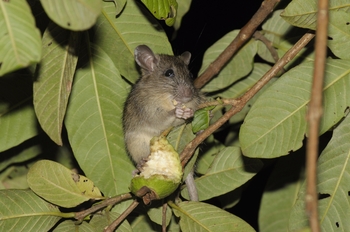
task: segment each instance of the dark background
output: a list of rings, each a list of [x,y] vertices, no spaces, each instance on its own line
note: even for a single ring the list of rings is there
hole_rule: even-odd
[[[192,73],[196,76],[200,68],[204,52],[219,39],[232,30],[241,28],[246,24],[261,5],[262,0],[247,0],[243,1],[225,0],[214,1],[212,0],[192,0],[189,12],[183,17],[180,29],[177,33],[175,40],[171,41],[173,46],[173,50],[175,54],[180,54],[185,51],[188,51],[192,53],[191,65],[190,66]],[[172,30],[166,27],[168,35],[171,37]]]

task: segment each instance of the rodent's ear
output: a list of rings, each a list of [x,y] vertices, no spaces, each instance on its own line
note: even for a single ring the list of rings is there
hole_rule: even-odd
[[[191,53],[187,51],[183,53],[182,53],[180,57],[185,63],[187,66],[190,62],[191,56]]]
[[[154,71],[155,65],[157,61],[157,59],[152,51],[148,46],[144,45],[139,45],[141,46],[136,47],[134,52],[135,60],[140,67],[149,71]]]

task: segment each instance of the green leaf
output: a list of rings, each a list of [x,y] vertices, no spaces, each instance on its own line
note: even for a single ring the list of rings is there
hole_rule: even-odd
[[[253,66],[253,60],[255,55],[257,51],[257,44],[255,40],[250,40],[244,45],[236,55],[232,58],[220,72],[218,75],[201,89],[205,92],[212,92],[223,89],[227,87],[239,79],[245,76],[252,70]],[[205,52],[202,66],[200,72],[201,74],[220,54],[232,41],[237,35],[239,31],[235,30],[227,34],[219,40]]]
[[[272,43],[272,47],[276,50],[279,58],[280,58],[304,35],[306,31],[305,30],[294,27],[280,17],[282,10],[278,10],[272,13],[272,17],[267,20],[262,26],[262,34]],[[299,52],[283,69],[288,70],[290,67],[294,67],[295,65],[300,63],[300,60],[305,61],[313,61],[314,54],[314,50],[313,43],[311,42]],[[271,52],[267,48],[265,44],[258,40],[258,53],[260,57],[269,62],[274,63],[276,62],[272,57]]]
[[[94,231],[104,231],[105,227],[109,225],[121,215],[115,212],[106,212],[103,214],[98,214],[94,215],[89,224],[94,228]],[[132,230],[130,225],[127,220],[124,220],[117,228],[115,231],[118,232],[131,232],[134,230]]]
[[[58,226],[54,228],[53,232],[66,232],[71,231],[88,232],[95,232],[96,230],[88,223],[84,221],[80,224],[78,224],[71,220],[66,220],[62,222],[58,225]]]
[[[221,143],[215,139],[213,135],[211,135],[206,139],[204,143],[206,145],[201,147],[199,157],[196,164],[196,170],[195,168],[196,173],[203,174],[205,174],[215,158],[215,157],[225,146]]]
[[[195,180],[199,198],[200,201],[206,200],[226,193],[231,191],[239,187],[250,179],[260,170],[262,166],[262,161],[255,159],[247,159],[242,157],[241,152],[239,147],[226,147],[219,152],[206,174],[196,179]],[[188,199],[188,193],[186,187],[181,193],[184,198]]]
[[[0,152],[1,152],[18,145],[28,139],[32,138],[38,134],[37,121],[32,104],[32,83],[31,76],[26,73],[16,72],[0,79],[0,145]]]
[[[195,136],[192,131],[192,128],[190,124],[184,124],[182,125],[177,127],[172,130],[167,137],[168,141],[180,155],[183,150],[185,147]],[[183,181],[187,176],[190,172],[191,172],[196,160],[198,153],[199,152],[195,152],[195,153],[185,167],[183,178]]]
[[[261,232],[280,231],[288,231],[289,219],[291,211],[297,199],[297,195],[301,188],[302,183],[304,180],[304,167],[305,153],[302,151],[280,158],[274,166],[273,172],[272,172],[265,189],[263,193],[259,214],[259,228]]]
[[[350,176],[350,118],[348,115],[334,131],[332,138],[325,149],[323,151],[318,161],[317,172],[318,170],[318,182],[317,187],[319,195],[319,220],[321,228],[321,231],[350,231],[350,225],[348,222],[350,215],[349,190]],[[289,230],[294,231],[309,224],[305,211],[305,182],[300,191],[289,221]]]
[[[50,19],[63,28],[76,31],[80,31],[88,29],[92,27],[95,23],[97,18],[101,12],[101,0],[63,0],[59,1],[53,0],[41,0],[41,3],[45,11]]]
[[[134,49],[139,45],[143,44],[147,45],[156,53],[172,54],[172,48],[164,31],[156,20],[150,15],[148,11],[135,0],[128,0],[128,1],[121,15],[116,18],[115,15],[115,8],[114,3],[108,2],[102,2],[103,5],[102,14],[98,19],[96,24],[94,36],[94,43],[104,50],[110,57],[122,76],[123,76],[129,81],[133,83],[139,78],[140,74],[136,67],[136,63],[134,60]]]
[[[32,166],[27,164],[21,166],[17,165],[13,165],[9,167],[2,172],[0,174],[0,180],[1,184],[0,189],[27,189],[29,188],[26,177],[28,172],[28,166]]]
[[[271,42],[274,48],[279,48],[279,46],[283,40],[285,36],[293,27],[291,25],[281,18],[280,14],[281,14],[282,10],[277,10],[273,12],[271,17],[267,20],[266,20],[262,26],[262,32],[265,37]],[[258,52],[259,56],[263,58],[265,60],[272,63],[276,63],[272,56],[270,51],[267,48],[265,44],[259,41],[258,44]]]
[[[193,133],[197,133],[198,131],[206,129],[209,125],[210,121],[210,111],[215,108],[215,106],[211,106],[209,107],[203,108],[195,112],[193,121],[192,122],[192,129]]]
[[[2,153],[0,153],[0,157],[2,157],[0,164],[0,172],[2,171],[10,165],[12,164],[21,163],[25,161],[27,161],[37,156],[42,152],[42,148],[38,145],[34,145],[34,146],[24,148],[16,149],[11,149]]]
[[[48,231],[61,219],[58,208],[54,206],[43,200],[39,197],[29,190],[0,190],[0,224],[1,230],[6,231],[26,232],[29,231]]]
[[[80,41],[80,32],[72,32],[63,29],[55,24],[51,23],[44,33],[42,42],[43,52],[43,59],[38,67],[37,78],[34,84],[34,105],[37,117],[41,126],[51,139],[59,145],[62,145],[62,141],[61,137],[63,122],[67,106],[74,74],[78,58],[77,53]]]
[[[270,65],[258,63],[254,63],[254,67],[252,71],[248,76],[241,80],[240,80],[229,88],[228,88],[223,91],[216,93],[215,96],[226,98],[237,98],[244,94],[247,90],[251,88],[271,67]],[[249,100],[242,110],[230,118],[229,122],[234,123],[241,122],[245,117],[256,100],[277,78],[273,78],[268,84],[264,86],[264,88],[259,91],[253,98]],[[230,107],[226,106],[227,111]],[[220,110],[217,114],[221,114]],[[231,146],[233,144],[227,143]]]
[[[178,3],[177,15],[176,18],[174,26],[173,26],[176,32],[179,28],[180,28],[183,16],[187,13],[190,8],[190,7],[192,0],[176,0]]]
[[[30,188],[38,195],[48,201],[59,206],[69,208],[74,207],[82,203],[91,199],[101,199],[103,198],[99,190],[85,177],[79,175],[60,164],[49,160],[41,160],[34,164],[30,169],[27,176],[27,180]]]
[[[151,220],[159,225],[162,225],[162,219],[163,215],[162,210],[163,210],[163,206],[158,206],[160,207],[153,207],[148,210],[147,213],[150,219]],[[164,215],[166,218],[166,225],[168,226],[170,222],[172,215],[172,211],[170,207],[168,206],[167,205],[166,214]]]
[[[156,224],[151,221],[147,215],[142,214],[132,220],[132,231],[139,232],[137,231],[157,232],[162,230],[161,226]],[[177,222],[177,220],[173,214],[170,223],[171,224],[167,226],[167,231],[172,232],[180,231],[179,225]]]
[[[238,204],[241,198],[242,193],[246,186],[244,185],[242,185],[234,190],[218,197],[217,199],[220,201],[220,205],[222,209],[227,209],[231,208],[237,204]]]
[[[311,0],[292,0],[288,5],[282,13],[281,15],[286,21],[295,26],[304,28],[308,28],[316,31],[317,9],[317,1]],[[350,9],[350,4],[348,0],[330,0],[329,3],[329,10],[330,18],[332,18],[333,12],[341,11],[348,12]]]
[[[255,231],[249,224],[234,215],[214,206],[205,203],[199,202],[180,202],[177,207],[173,206],[174,211],[175,215],[180,218],[180,226],[182,231],[211,231],[215,232],[220,231],[242,231],[246,232]]]
[[[82,67],[77,70],[72,89],[70,101],[67,111],[65,122],[67,128],[69,140],[76,158],[80,166],[88,178],[92,180],[106,196],[112,196],[127,192],[129,192],[129,187],[134,167],[124,148],[124,143],[122,127],[122,118],[123,105],[127,94],[125,83],[109,57],[102,49],[95,45],[91,44],[83,49],[87,53],[78,58],[81,66]]]
[[[149,10],[154,16],[155,17],[160,20],[165,20],[165,21],[168,26],[172,26],[175,22],[175,20],[177,13],[178,4],[176,0],[141,0]]]
[[[305,62],[286,73],[259,97],[249,112],[240,130],[240,143],[242,148],[243,154],[249,157],[272,158],[286,155],[291,151],[296,150],[302,146],[302,141],[306,133],[306,107],[309,102],[313,70],[313,63],[309,62]],[[337,123],[344,115],[344,111],[350,104],[350,65],[348,61],[344,60],[332,60],[327,60],[324,88],[324,112],[320,127],[320,134],[324,133]]]
[[[0,65],[0,76],[13,71],[30,66],[31,64],[39,62],[41,57],[41,38],[39,30],[35,27],[35,21],[27,1],[23,0],[17,0],[15,1],[0,1]]]
[[[350,16],[348,12],[340,11],[336,11],[331,14],[332,18],[329,23],[328,27],[328,31],[329,37],[333,38],[332,39],[328,41],[328,45],[331,50],[334,54],[340,58],[345,59],[350,59],[350,54],[347,48],[350,46],[350,30],[349,26]]]
[[[115,11],[116,16],[117,16],[121,13],[125,6],[127,2],[127,0],[113,0],[115,4],[116,13]]]

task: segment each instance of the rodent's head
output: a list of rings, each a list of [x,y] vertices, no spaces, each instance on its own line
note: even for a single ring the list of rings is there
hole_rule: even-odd
[[[166,92],[170,94],[172,98],[179,102],[184,103],[191,101],[196,96],[197,92],[193,85],[192,76],[187,67],[190,61],[191,53],[185,52],[179,56],[172,56],[160,54],[154,54],[148,46],[144,45],[141,45],[136,48],[134,53],[137,64],[141,67],[142,73],[142,79],[139,81],[153,89],[155,94]]]

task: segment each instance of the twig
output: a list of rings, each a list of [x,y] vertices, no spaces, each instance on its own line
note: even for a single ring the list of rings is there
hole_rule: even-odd
[[[219,98],[213,101],[210,101],[202,103],[198,106],[198,109],[200,109],[211,106],[226,105],[235,105],[237,104],[237,100],[235,99],[229,98],[225,98],[221,99]]]
[[[314,36],[314,34],[306,33],[292,48],[288,50],[286,54],[260,79],[256,84],[241,97],[236,100],[236,104],[231,107],[225,114],[214,123],[201,133],[197,136],[189,143],[185,147],[180,156],[183,168],[188,161],[191,157],[198,145],[203,142],[206,138],[214,132],[234,115],[239,112],[252,97],[272,78],[289,62],[299,53],[301,49],[305,47],[308,43]]]
[[[311,98],[307,117],[309,128],[309,136],[307,144],[306,173],[307,177],[306,204],[306,211],[309,218],[310,227],[312,232],[316,232],[320,231],[320,228],[318,216],[318,207],[317,184],[317,165],[318,151],[319,125],[322,115],[322,95],[324,76],[326,59],[327,47],[328,12],[328,0],[319,0],[318,3],[317,26],[315,44],[315,55],[314,68],[313,81],[311,93]]]
[[[162,232],[166,232],[166,226],[167,228],[166,223],[166,217],[167,207],[167,203],[163,203],[162,210]]]
[[[138,205],[140,203],[136,200],[134,200],[132,204],[114,221],[107,227],[104,230],[104,232],[111,232],[115,231],[116,227],[130,214]]]
[[[246,25],[242,28],[237,36],[225,50],[218,56],[216,60],[212,62],[206,70],[195,80],[194,84],[196,88],[200,88],[204,86],[208,81],[214,77],[231,58],[250,38],[257,28],[265,19],[272,11],[274,7],[280,0],[264,0],[258,10]]]
[[[78,221],[82,221],[86,216],[108,206],[114,205],[122,201],[133,198],[131,197],[133,196],[129,193],[124,194],[120,195],[119,195],[115,197],[109,198],[97,204],[92,206],[92,207],[80,212],[75,213],[75,214],[74,218],[78,220]]]
[[[262,34],[258,31],[255,31],[253,35],[253,36],[256,40],[260,40],[261,42],[265,44],[266,47],[269,51],[275,62],[276,62],[280,59],[279,58],[278,54],[276,50],[272,45],[272,42],[269,40]]]

